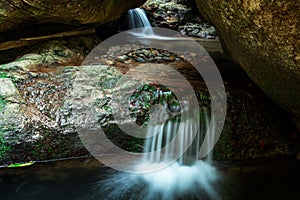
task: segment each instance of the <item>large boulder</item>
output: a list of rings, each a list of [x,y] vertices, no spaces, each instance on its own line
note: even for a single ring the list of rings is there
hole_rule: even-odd
[[[61,23],[72,25],[89,24],[101,24],[118,19],[127,10],[138,6],[145,2],[145,0],[130,1],[120,0],[73,0],[75,1],[63,0],[58,1],[56,0],[9,0],[11,1],[4,0],[0,0],[0,32],[18,28],[18,27],[33,24],[50,22]]]
[[[196,0],[199,11],[213,23],[216,27],[219,35],[223,41],[223,46],[225,50],[233,59],[237,63],[241,65],[250,77],[271,99],[294,115],[299,117],[300,111],[300,47],[299,36],[300,2],[295,0],[289,1],[271,0],[273,1],[259,0],[229,1],[217,0],[205,1],[207,0]],[[300,121],[294,120],[298,124],[300,129]]]
[[[44,160],[54,158],[63,158],[88,154],[87,153],[76,133],[72,129],[67,120],[70,108],[64,101],[67,92],[71,86],[72,80],[76,71],[75,65],[79,65],[88,52],[99,43],[99,39],[95,36],[81,36],[71,38],[48,41],[31,48],[30,53],[19,57],[13,62],[0,65],[0,165],[16,162],[25,162],[31,160]]]

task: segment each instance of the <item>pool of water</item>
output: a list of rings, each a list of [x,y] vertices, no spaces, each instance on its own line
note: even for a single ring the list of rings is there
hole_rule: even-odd
[[[35,200],[39,199],[52,200],[63,200],[112,199],[180,199],[242,199],[251,200],[256,199],[260,200],[273,199],[300,199],[299,183],[300,181],[300,161],[283,161],[263,163],[241,164],[216,163],[214,164],[219,174],[220,178],[212,184],[218,194],[218,197],[212,197],[208,195],[200,188],[194,188],[190,191],[177,196],[167,192],[161,194],[153,192],[146,183],[135,175],[131,174],[122,173],[103,166],[97,160],[90,158],[81,159],[67,160],[55,162],[37,163],[28,167],[7,169],[5,168],[0,169],[0,199],[7,200]]]

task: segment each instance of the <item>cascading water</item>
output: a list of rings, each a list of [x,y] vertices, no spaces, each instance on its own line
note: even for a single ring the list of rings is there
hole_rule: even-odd
[[[177,40],[181,38],[176,37],[171,37],[161,36],[155,33],[153,28],[150,23],[144,10],[140,8],[136,8],[128,11],[128,17],[129,29],[135,29],[135,31],[131,33],[141,39],[146,38],[146,39],[165,40]]]
[[[204,107],[200,113],[191,113],[188,107],[188,102],[183,102],[184,108],[182,109],[178,106],[171,108],[176,111],[186,112],[188,114],[182,115],[178,115],[170,119],[168,119],[166,115],[172,111],[168,110],[168,106],[166,102],[159,106],[161,109],[154,110],[150,115],[150,122],[147,128],[147,138],[145,142],[144,151],[145,153],[150,152],[154,153],[147,154],[144,158],[144,162],[148,161],[154,163],[165,163],[170,161],[168,160],[174,160],[174,155],[179,155],[177,162],[181,165],[193,165],[198,159],[201,139],[204,138],[204,133],[209,122],[208,117],[208,112]],[[203,115],[202,119],[200,122],[199,115]],[[186,151],[184,147],[188,145],[189,147]],[[211,160],[211,155],[208,159]],[[176,112],[177,114],[180,112]]]
[[[123,173],[116,174],[96,184],[101,186],[101,190],[94,193],[97,197],[108,196],[103,199],[150,200],[157,199],[162,200],[189,199],[202,200],[204,199],[219,200],[222,199],[217,191],[215,184],[218,179],[218,172],[210,162],[212,158],[209,154],[205,161],[197,159],[201,143],[205,135],[211,134],[211,130],[209,126],[210,119],[207,108],[202,108],[200,113],[192,112],[188,101],[180,103],[181,107],[169,105],[164,101],[154,105],[151,109],[149,123],[147,127],[147,134],[149,137],[145,140],[144,149],[145,155],[139,164],[135,166],[140,171],[144,171],[144,173],[133,174]],[[189,144],[189,148],[185,151],[184,146]],[[160,168],[160,170],[151,170]]]
[[[128,11],[129,25],[129,27],[130,29],[143,28],[143,30],[142,34],[149,35],[154,35],[153,29],[144,11],[140,8],[136,8]]]
[[[201,191],[207,195],[209,199],[221,199],[212,185],[218,178],[216,169],[210,163],[212,160],[212,153],[209,154],[204,161],[199,159],[199,150],[204,137],[209,135],[211,136],[214,129],[209,126],[211,120],[209,116],[207,108],[201,108],[200,113],[194,112],[189,106],[189,102],[182,102],[181,107],[177,106],[170,109],[167,103],[164,100],[161,104],[156,104],[152,110],[147,128],[147,138],[145,142],[144,149],[145,156],[141,162],[137,167],[151,171],[152,167],[163,166],[161,170],[140,175],[149,185],[152,193],[161,194],[160,199],[175,199],[188,194],[190,199],[199,199],[203,198],[203,194],[198,196]],[[210,143],[210,138],[205,142]],[[166,165],[171,160],[175,161]],[[152,200],[153,196],[147,198]],[[184,146],[188,146],[187,150]],[[175,113],[175,116],[171,116]]]
[[[212,199],[216,200],[223,199],[219,196],[214,184],[218,178],[218,173],[211,163],[212,159],[212,153],[208,154],[205,160],[199,160],[199,151],[202,146],[211,147],[214,134],[214,116],[209,116],[208,109],[203,108],[194,110],[190,105],[189,100],[180,102],[180,106],[170,107],[165,99],[164,94],[159,94],[163,101],[161,101],[151,107],[150,118],[147,128],[147,135],[144,146],[144,156],[138,165],[134,166],[144,173],[133,174],[123,173],[117,174],[97,184],[103,188],[99,191],[103,193],[95,192],[101,199],[104,192],[108,199],[144,199],[148,200],[157,199],[171,200],[176,199]],[[143,28],[144,31],[140,34],[156,37],[143,10],[137,8],[128,12],[130,28]],[[204,140],[204,136],[209,139]],[[204,145],[202,141],[207,141]]]

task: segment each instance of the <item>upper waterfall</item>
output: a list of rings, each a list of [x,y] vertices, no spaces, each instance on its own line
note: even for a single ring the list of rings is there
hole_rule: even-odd
[[[128,11],[129,28],[132,29],[139,28],[143,28],[143,29],[142,33],[146,35],[154,35],[154,33],[151,25],[146,15],[144,10],[140,8],[136,8]]]

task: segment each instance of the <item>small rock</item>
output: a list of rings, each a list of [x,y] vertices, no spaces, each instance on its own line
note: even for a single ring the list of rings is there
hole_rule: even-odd
[[[153,49],[152,54],[156,55],[155,56],[159,54],[159,51],[155,50],[154,51]]]
[[[125,64],[131,64],[135,61],[129,60],[124,61]]]
[[[136,61],[139,62],[145,63],[146,61],[146,60],[140,57],[138,57],[137,56]]]
[[[117,56],[116,60],[122,62],[124,62],[127,58],[128,60],[128,56],[124,55],[120,56]]]
[[[109,65],[114,65],[116,63],[112,60],[106,60],[106,64]]]
[[[170,57],[169,55],[169,60],[172,61],[176,60],[175,59],[175,56],[171,55]]]
[[[167,62],[171,60],[168,59],[170,58],[165,56],[161,58],[163,59],[162,60]]]

